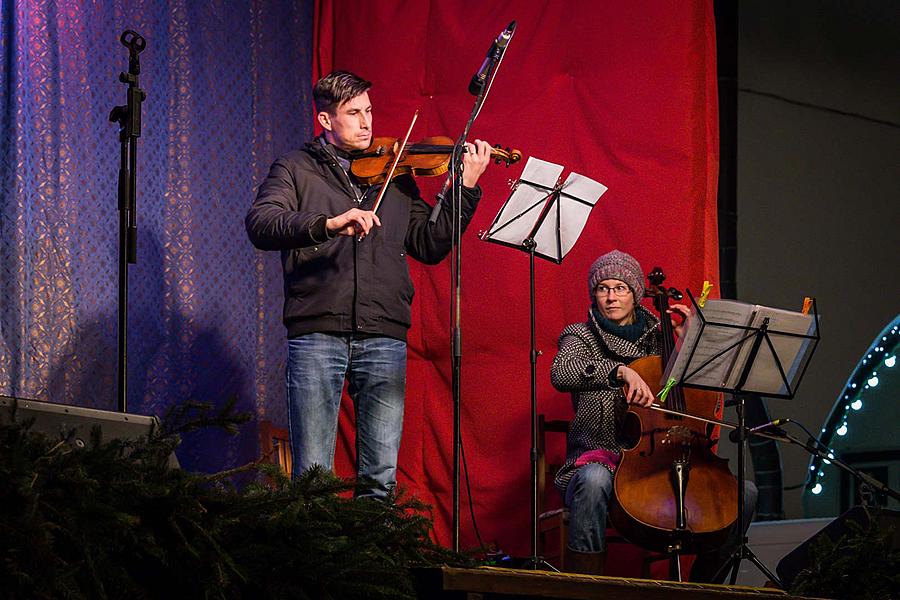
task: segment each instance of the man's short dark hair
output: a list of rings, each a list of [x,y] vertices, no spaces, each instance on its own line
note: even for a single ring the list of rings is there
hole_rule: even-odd
[[[317,112],[327,112],[331,114],[335,114],[336,109],[345,102],[362,94],[372,87],[372,83],[348,71],[335,71],[323,77],[315,84],[313,91],[313,97]]]

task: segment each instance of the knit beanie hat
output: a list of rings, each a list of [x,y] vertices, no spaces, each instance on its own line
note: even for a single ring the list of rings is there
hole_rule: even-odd
[[[589,294],[593,302],[595,288],[602,281],[606,279],[616,279],[625,282],[634,294],[636,304],[639,304],[644,295],[645,290],[644,281],[644,275],[639,263],[630,255],[618,250],[614,250],[597,258],[591,266],[588,275]]]

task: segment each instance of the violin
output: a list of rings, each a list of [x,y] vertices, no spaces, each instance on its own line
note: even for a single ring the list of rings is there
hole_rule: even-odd
[[[442,175],[448,171],[449,163],[455,146],[451,138],[444,136],[427,137],[418,143],[405,145],[390,179],[402,174],[426,177]],[[397,138],[387,137],[376,137],[368,149],[351,157],[351,172],[361,183],[369,185],[381,183],[388,179],[391,168],[394,163],[401,145]],[[491,150],[491,157],[497,164],[504,163],[508,166],[522,159],[522,154],[520,150],[507,148],[503,150],[499,145]]]
[[[737,519],[737,482],[726,461],[711,451],[716,442],[710,427],[695,419],[686,419],[678,415],[631,406],[625,418],[624,429],[635,445],[624,450],[614,477],[615,500],[610,513],[612,523],[626,539],[642,547],[663,552],[693,553],[718,547],[726,541],[731,527]],[[662,356],[649,356],[637,359],[628,365],[638,373],[656,395],[660,392],[663,369],[675,349],[674,332],[668,310],[670,297],[678,301],[682,296],[678,290],[661,286],[666,277],[658,266],[649,275],[650,285],[646,295],[652,297],[660,318]],[[665,407],[689,415],[714,418],[721,407],[721,394],[705,390],[687,389],[675,385],[665,400]]]

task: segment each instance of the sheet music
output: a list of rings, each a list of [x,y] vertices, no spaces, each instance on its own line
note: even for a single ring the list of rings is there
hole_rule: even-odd
[[[538,184],[550,188],[554,188],[564,168],[563,166],[533,157],[529,157],[520,179],[525,182]]]
[[[768,317],[768,338],[775,350],[775,355],[764,339],[754,360],[747,378],[742,387],[742,392],[785,395],[810,355],[812,338],[806,337],[795,337],[784,333],[811,336],[815,327],[815,319],[813,315],[736,301],[735,300],[708,300],[702,311],[706,324],[698,316],[692,316],[687,325],[681,348],[670,360],[664,379],[673,377],[685,383],[727,389],[736,389],[752,349],[755,332]],[[776,355],[784,371],[784,378],[779,370]],[[719,323],[747,327],[724,327]],[[711,363],[700,368],[709,359]]]
[[[560,190],[568,195],[578,198],[592,205],[609,189],[606,186],[585,176],[572,172],[568,177]]]
[[[743,302],[721,299],[709,299],[702,310],[707,325],[703,328],[703,320],[694,314],[689,318],[685,331],[680,350],[671,357],[663,380],[673,377],[680,381],[685,377],[685,383],[715,387],[721,387],[728,377],[740,349],[736,344],[749,333],[745,330],[736,328],[716,326],[711,323],[724,323],[740,325],[747,325],[750,321],[754,306]],[[698,367],[717,356],[712,362],[695,373]],[[703,334],[703,343],[698,345],[701,329]],[[690,359],[690,368],[686,371]],[[730,346],[735,346],[727,351]]]
[[[529,157],[520,179],[520,183],[501,210],[487,236],[491,239],[516,245],[520,245],[530,234],[538,218],[551,191],[555,186],[564,167],[533,157]],[[534,183],[550,188],[546,190],[527,184]]]
[[[561,224],[559,228],[561,245],[561,257],[565,256],[570,251],[581,234],[583,230],[590,212],[599,199],[608,189],[605,185],[577,173],[570,173],[561,190],[564,194],[578,198],[584,202],[577,202],[565,197],[560,198]]]
[[[486,239],[519,245],[530,236],[548,201],[553,202],[533,238],[536,244],[535,254],[559,262],[574,246],[585,226],[592,208],[607,189],[605,185],[577,173],[571,173],[560,188],[561,194],[554,198],[550,196],[563,170],[562,166],[529,156],[519,184],[498,215],[487,235]],[[546,190],[533,184],[550,188]]]
[[[785,394],[788,390],[776,361],[777,356],[788,382],[791,386],[806,357],[811,340],[782,334],[787,333],[803,335],[811,335],[815,325],[813,316],[769,307],[760,307],[750,324],[757,328],[761,326],[765,318],[769,318],[768,329],[768,337],[775,351],[775,356],[768,344],[764,342],[760,347],[747,379],[742,388],[747,392]],[[749,351],[749,344],[747,349],[741,351],[737,363],[742,365]],[[739,373],[734,373],[731,378],[731,387],[737,384]]]

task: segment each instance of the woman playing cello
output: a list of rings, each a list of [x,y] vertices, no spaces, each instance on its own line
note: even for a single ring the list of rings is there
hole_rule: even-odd
[[[625,445],[623,427],[628,405],[649,406],[656,399],[650,387],[628,363],[642,357],[660,353],[660,336],[659,319],[639,304],[644,292],[644,275],[638,263],[631,255],[615,250],[598,258],[589,269],[588,282],[591,304],[587,321],[567,326],[560,334],[558,352],[551,368],[551,381],[558,390],[571,393],[575,414],[567,438],[567,459],[554,480],[570,511],[567,571],[602,575],[606,549],[605,536],[608,507],[612,499],[614,475]],[[698,554],[691,573],[691,581],[710,581],[739,541],[741,533],[735,528],[724,545],[715,550]],[[745,482],[745,530],[755,509],[757,493],[754,483]],[[670,306],[668,319],[680,314],[681,319],[672,319],[675,334],[681,336],[681,323],[690,310],[680,303]]]

